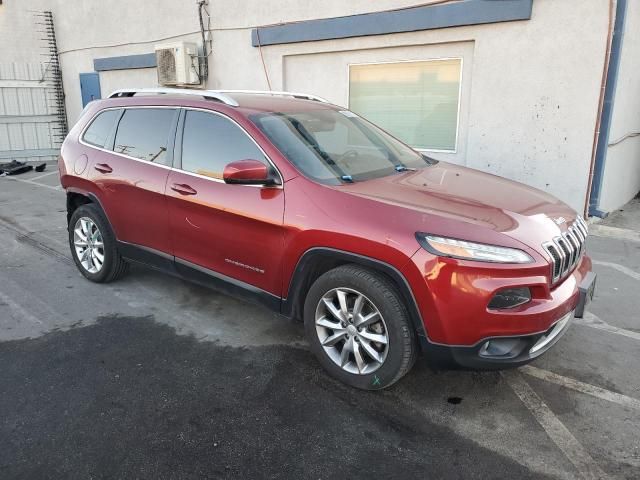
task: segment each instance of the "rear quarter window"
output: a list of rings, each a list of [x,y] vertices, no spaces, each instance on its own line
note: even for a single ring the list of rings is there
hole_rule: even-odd
[[[100,113],[96,116],[87,129],[82,138],[85,143],[101,148],[104,148],[108,140],[114,126],[114,124],[120,114],[121,110],[118,109],[114,110],[107,110]]]

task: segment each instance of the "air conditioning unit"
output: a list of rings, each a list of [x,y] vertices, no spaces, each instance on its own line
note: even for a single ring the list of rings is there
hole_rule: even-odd
[[[184,42],[177,42],[168,44],[156,45],[155,49],[157,68],[158,84],[165,86],[194,85],[200,83],[199,68],[198,48],[196,43]]]

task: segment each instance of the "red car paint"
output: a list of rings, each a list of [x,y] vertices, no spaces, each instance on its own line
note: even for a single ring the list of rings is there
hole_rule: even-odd
[[[353,253],[388,264],[402,275],[409,286],[430,343],[452,346],[471,346],[489,337],[526,335],[547,331],[558,319],[575,308],[578,301],[578,286],[591,267],[591,260],[584,254],[571,275],[552,287],[549,258],[540,245],[565,231],[576,219],[576,213],[564,203],[540,191],[506,179],[443,162],[419,170],[402,172],[376,179],[330,186],[311,181],[295,168],[247,117],[257,112],[338,108],[318,102],[256,95],[239,95],[240,107],[233,107],[209,100],[164,96],[145,96],[92,102],[65,140],[60,161],[61,182],[66,191],[95,196],[102,205],[119,240],[149,248],[214,271],[286,300],[293,289],[292,278],[302,256],[312,248],[323,247]],[[79,134],[98,111],[111,107],[148,106],[157,105],[214,110],[234,120],[252,137],[278,169],[282,186],[250,188],[216,181],[163,166],[136,161],[79,142]],[[524,250],[535,262],[523,265],[488,263],[436,256],[422,248],[416,240],[416,231]],[[524,305],[508,310],[489,310],[487,304],[498,289],[528,285],[533,299]],[[563,217],[567,222],[558,225],[549,218]]]

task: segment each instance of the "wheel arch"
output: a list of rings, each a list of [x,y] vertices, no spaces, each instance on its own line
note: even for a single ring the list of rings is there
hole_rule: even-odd
[[[407,308],[414,332],[418,338],[421,349],[427,345],[427,336],[423,321],[415,298],[408,282],[402,273],[394,266],[386,262],[362,255],[327,247],[315,247],[306,251],[299,259],[290,280],[287,297],[282,300],[281,312],[284,316],[301,319],[306,295],[314,281],[329,270],[345,264],[356,264],[382,274],[393,282]]]
[[[106,213],[100,201],[96,195],[90,192],[74,188],[68,188],[66,192],[67,224],[69,222],[73,214],[80,206],[88,204],[94,204],[103,211],[106,218]]]

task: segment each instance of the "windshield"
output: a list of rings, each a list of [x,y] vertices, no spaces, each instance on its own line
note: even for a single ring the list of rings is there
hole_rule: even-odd
[[[326,110],[289,113],[277,112],[255,114],[250,116],[251,120],[291,162],[310,178],[326,184],[337,184],[381,177],[407,170],[425,167],[436,161],[423,156],[350,111]]]

